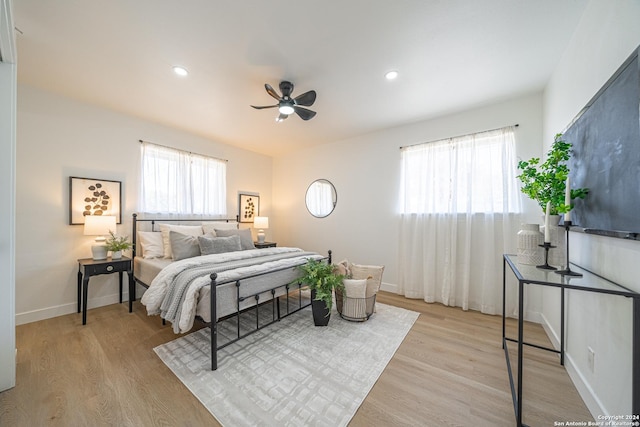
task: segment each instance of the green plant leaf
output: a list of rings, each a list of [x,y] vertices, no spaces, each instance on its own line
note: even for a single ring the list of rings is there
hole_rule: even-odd
[[[132,245],[128,240],[128,236],[118,237],[112,232],[114,231],[109,231],[110,237],[106,238],[105,245],[107,248],[107,250],[115,252],[115,251],[128,250]]]
[[[306,285],[316,292],[316,300],[324,301],[328,308],[331,310],[333,301],[333,290],[338,289],[343,290],[344,286],[342,282],[345,276],[334,274],[334,266],[320,260],[309,259],[307,263],[297,267],[303,274],[293,283],[300,283]]]
[[[566,180],[569,174],[569,169],[566,163],[570,158],[572,145],[562,139],[562,134],[555,134],[554,141],[545,161],[540,164],[540,158],[533,158],[527,161],[519,161],[517,167],[523,172],[516,176],[522,182],[521,191],[530,198],[536,201],[545,213],[547,202],[551,202],[550,214],[565,213],[572,209],[572,205],[565,205],[565,192]],[[571,198],[585,198],[589,191],[587,188],[571,189]]]

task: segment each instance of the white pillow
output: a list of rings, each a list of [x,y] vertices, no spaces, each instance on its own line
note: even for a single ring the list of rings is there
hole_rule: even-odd
[[[163,246],[163,256],[165,259],[169,259],[173,258],[170,241],[170,231],[174,231],[180,233],[191,236],[199,236],[204,234],[201,225],[195,226],[178,225],[168,224],[159,224],[162,236]]]
[[[384,270],[384,266],[370,265],[349,264],[349,271],[353,279],[367,279],[367,288],[366,297],[370,297],[378,292],[382,282],[382,278]]]
[[[211,222],[202,222],[203,234],[213,233],[214,237],[216,236],[215,229],[226,230],[234,229],[238,229],[238,222],[215,221]]]
[[[367,279],[344,279],[343,282],[345,290],[344,293],[345,298],[343,300],[343,309],[342,314],[344,316],[356,319],[361,319],[366,317],[366,298],[365,300],[367,285]]]
[[[158,232],[150,232],[138,231],[137,236],[138,237],[142,254],[142,257],[146,259],[151,258],[162,258],[164,255],[163,242],[162,237],[162,233]]]
[[[345,296],[352,298],[365,298],[366,292],[367,278],[363,279],[344,279],[343,282],[345,289]]]

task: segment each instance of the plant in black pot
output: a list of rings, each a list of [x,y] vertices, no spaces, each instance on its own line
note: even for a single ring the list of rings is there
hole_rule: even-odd
[[[320,260],[311,259],[305,264],[298,267],[302,271],[302,275],[297,281],[308,286],[311,291],[312,307],[315,326],[327,326],[329,321],[333,300],[333,290],[336,289],[344,290],[343,280],[344,276],[334,273],[334,266]]]

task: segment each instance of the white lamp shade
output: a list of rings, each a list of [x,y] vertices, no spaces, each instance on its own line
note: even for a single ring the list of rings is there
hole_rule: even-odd
[[[110,231],[116,232],[116,216],[107,216],[89,215],[85,216],[84,235],[95,236],[103,236],[109,234],[109,230]]]
[[[254,228],[263,229],[268,229],[269,227],[269,222],[268,217],[262,217],[258,216],[254,218]]]

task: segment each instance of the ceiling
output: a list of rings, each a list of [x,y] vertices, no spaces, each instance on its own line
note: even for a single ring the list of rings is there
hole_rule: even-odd
[[[15,0],[14,19],[18,32],[18,82],[33,86],[204,136],[209,139],[274,156],[290,150],[326,143],[463,110],[543,89],[570,40],[589,0],[257,0],[224,1],[220,0]],[[276,88],[281,80],[290,80],[295,86],[293,97],[314,88],[319,95],[312,108],[318,115],[308,122],[294,116],[279,124],[275,120],[277,109],[255,110],[250,105],[270,105],[276,102],[263,90],[266,82]],[[189,70],[189,76],[181,78],[172,73],[171,66],[180,64]],[[383,75],[392,68],[400,73],[395,81],[387,81]]]

